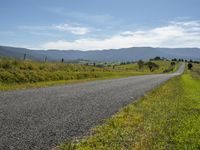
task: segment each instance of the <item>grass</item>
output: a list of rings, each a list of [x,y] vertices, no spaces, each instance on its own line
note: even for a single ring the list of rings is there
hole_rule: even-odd
[[[200,79],[200,65],[198,64],[193,64],[193,67],[191,72],[193,77],[199,79]]]
[[[168,68],[171,67],[170,61],[153,61],[160,66],[156,69],[154,71],[150,71],[148,67],[144,66],[141,70],[136,63],[125,65],[116,65],[113,69],[113,66],[108,64],[100,67],[95,67],[91,65],[77,64],[49,62],[37,62],[26,60],[27,61],[2,58],[0,58],[0,90],[12,90],[16,89],[35,88],[47,86],[58,85],[63,84],[83,82],[90,81],[106,79],[125,77],[129,76],[138,75],[150,74],[157,73],[161,73]],[[178,64],[173,68],[175,69]]]
[[[200,149],[200,79],[199,81],[200,74],[199,70],[200,66],[195,65],[192,71],[186,71],[184,75],[176,77],[170,80],[165,84],[148,94],[138,101],[125,107],[115,115],[105,121],[105,123],[92,129],[94,134],[78,141],[73,141],[63,144],[58,147],[59,150],[129,150],[150,150],[166,149],[181,150],[179,149],[195,150]]]
[[[19,83],[5,84],[6,83],[2,84],[1,82],[0,87],[0,91],[16,90],[19,89],[36,88],[44,87],[55,86],[69,84],[80,83],[92,81],[101,80],[111,79],[125,77],[137,75],[142,75],[142,73],[138,73],[126,72],[122,72],[116,73],[110,73],[109,75],[103,74],[102,73],[102,77],[85,78],[81,79],[66,80],[50,81],[45,81],[29,83],[17,84]]]

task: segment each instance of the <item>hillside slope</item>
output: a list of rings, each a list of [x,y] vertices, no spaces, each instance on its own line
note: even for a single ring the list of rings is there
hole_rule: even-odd
[[[84,51],[74,50],[33,50],[22,48],[16,48],[12,47],[0,46],[0,56],[12,57],[17,58],[23,58],[23,57],[25,53],[27,54],[27,58],[33,60],[38,60],[42,61],[44,60],[46,56],[49,61],[59,61],[63,58],[66,60],[72,60],[81,59],[95,61],[110,61],[108,62],[117,61],[135,61],[141,59],[148,59],[157,56],[169,58],[179,58],[188,59],[199,60],[200,58],[200,49],[198,48],[177,48],[173,49],[167,48],[162,48],[140,47],[136,47],[119,49],[101,50]]]

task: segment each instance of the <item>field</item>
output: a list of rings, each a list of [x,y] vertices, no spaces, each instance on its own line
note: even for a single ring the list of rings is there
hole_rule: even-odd
[[[26,60],[27,61],[2,58],[0,58],[0,90],[20,89],[24,88],[33,87],[39,87],[70,83],[83,82],[92,80],[96,80],[114,78],[131,76],[136,75],[150,74],[157,73],[161,73],[165,70],[172,67],[170,71],[172,71],[176,69],[178,65],[172,66],[170,61],[154,61],[159,67],[154,69],[150,71],[147,65],[145,65],[139,69],[137,63],[127,64],[123,65],[107,64],[107,63],[103,65],[97,64],[95,66],[92,64],[80,64],[48,62],[37,62]]]
[[[200,96],[200,65],[194,65],[194,66],[192,71],[186,70],[184,74],[174,78],[152,92],[149,93],[139,100],[131,104],[124,108],[111,118],[106,120],[104,124],[96,127],[91,131],[92,135],[88,136],[81,140],[76,140],[62,144],[57,148],[60,150],[105,150],[142,149],[142,150],[149,149],[157,150],[158,149],[180,149],[195,150],[200,149]]]

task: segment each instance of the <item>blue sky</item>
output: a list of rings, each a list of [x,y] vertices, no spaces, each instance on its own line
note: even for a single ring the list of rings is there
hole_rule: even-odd
[[[121,48],[139,46],[166,47],[200,47],[200,0],[0,0],[0,45],[16,46],[37,49],[62,49],[66,50],[71,49],[87,50],[102,49]]]

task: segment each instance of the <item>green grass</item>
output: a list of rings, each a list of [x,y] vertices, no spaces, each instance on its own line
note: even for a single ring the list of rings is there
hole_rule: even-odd
[[[193,77],[198,78],[196,79],[200,79],[200,65],[198,64],[193,64],[193,67],[191,72]]]
[[[88,78],[78,79],[65,80],[49,81],[45,81],[29,83],[24,83],[18,84],[20,83],[14,83],[10,84],[0,83],[0,91],[16,90],[19,89],[36,88],[44,87],[55,86],[69,84],[80,83],[94,81],[98,80],[102,80],[118,78],[131,76],[138,75],[142,75],[142,73],[126,72],[119,72],[117,73],[101,74],[101,76]]]
[[[135,63],[133,64],[119,65],[115,67],[115,70],[121,71],[125,71],[130,72],[132,71],[140,73],[150,73],[148,66],[145,65],[143,68],[139,69],[138,65]],[[169,61],[151,61],[159,65],[159,68],[152,72],[155,73],[162,73],[162,72],[172,66],[170,64],[171,62]],[[177,66],[173,66],[175,67],[174,70],[176,70],[176,67],[179,65],[175,65]]]
[[[92,129],[94,134],[78,141],[73,141],[60,145],[57,149],[64,150],[113,150],[141,150],[150,149],[154,150],[167,149],[180,150],[184,149],[191,150],[195,150],[200,149],[200,83],[199,76],[200,78],[199,66],[196,65],[193,69],[193,71],[186,71],[184,75],[176,77],[172,79],[152,92],[151,92],[138,101],[125,107],[115,115],[105,121],[105,123]]]
[[[82,82],[105,79],[125,77],[129,76],[138,75],[150,74],[155,73],[162,73],[163,71],[171,66],[169,61],[156,61],[155,63],[161,66],[155,70],[152,73],[146,65],[143,69],[139,69],[137,63],[125,65],[117,65],[113,70],[113,67],[108,65],[101,67],[95,67],[90,65],[65,63],[37,62],[26,60],[26,61],[10,59],[0,58],[0,90],[11,90],[15,89],[34,88],[48,86],[64,84]]]

